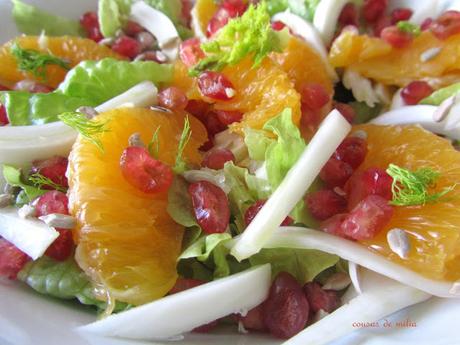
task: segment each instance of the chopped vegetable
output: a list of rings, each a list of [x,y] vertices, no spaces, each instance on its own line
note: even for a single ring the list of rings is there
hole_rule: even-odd
[[[435,91],[429,96],[425,98],[420,101],[420,104],[433,105],[439,105],[445,100],[452,96],[457,95],[460,91],[460,83],[455,83],[453,84]]]
[[[416,36],[420,35],[421,31],[421,30],[420,26],[412,23],[408,21],[399,21],[396,26],[401,31],[412,34],[412,35]]]
[[[50,178],[46,177],[39,173],[32,174],[34,175],[29,176],[29,181],[35,186],[40,189],[43,189],[44,186],[50,187],[55,190],[65,193],[67,189],[56,183],[51,180]]]
[[[187,165],[182,156],[185,148],[190,139],[192,134],[190,126],[190,122],[188,116],[185,118],[183,130],[179,141],[177,154],[174,168],[173,169],[176,174],[178,174],[183,173],[186,169]]]

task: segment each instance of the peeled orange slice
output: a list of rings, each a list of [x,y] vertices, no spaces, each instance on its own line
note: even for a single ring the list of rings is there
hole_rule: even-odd
[[[11,88],[17,82],[26,79],[36,80],[43,84],[55,88],[63,81],[67,71],[61,67],[50,65],[46,68],[46,79],[38,78],[32,74],[20,71],[15,57],[11,53],[10,48],[15,41],[22,49],[30,49],[38,51],[44,54],[51,54],[68,62],[70,67],[73,67],[83,60],[97,60],[108,57],[119,59],[126,59],[108,48],[89,39],[74,37],[46,37],[42,38],[35,36],[22,36],[4,44],[0,49],[0,83]]]
[[[77,218],[77,226],[75,237],[77,244],[76,260],[82,269],[91,277],[100,298],[112,301],[117,300],[136,305],[143,304],[164,296],[174,284],[177,278],[176,261],[180,253],[183,229],[172,220],[166,211],[167,206],[166,193],[152,195],[146,194],[129,184],[122,174],[120,167],[120,157],[128,145],[128,138],[137,131],[147,144],[158,127],[159,160],[170,165],[174,165],[179,141],[184,122],[184,114],[175,114],[160,112],[139,108],[122,108],[98,115],[97,121],[107,121],[108,131],[101,134],[99,138],[104,148],[104,153],[94,144],[80,136],[75,143],[69,159],[69,207],[71,214]],[[198,149],[207,138],[205,129],[197,119],[190,117],[191,122],[192,136],[184,152],[184,159],[191,164],[200,164],[201,158]]]
[[[393,261],[411,269],[429,278],[455,280],[460,279],[460,200],[460,187],[457,187],[437,202],[419,206],[401,207],[395,207],[393,216],[386,228],[373,239],[362,243],[372,251],[376,251]],[[358,170],[374,167],[385,169],[392,163],[412,171],[422,168],[430,167],[441,174],[436,186],[436,192],[441,191],[446,187],[456,185],[460,179],[460,153],[453,148],[450,142],[416,126],[389,126],[363,125],[355,129],[367,131],[369,151],[365,160]],[[403,229],[408,233],[411,247],[408,259],[402,259],[390,249],[386,238],[388,231],[395,228]]]

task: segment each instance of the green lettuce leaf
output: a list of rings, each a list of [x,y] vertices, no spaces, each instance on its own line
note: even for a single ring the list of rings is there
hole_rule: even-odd
[[[181,0],[147,0],[146,3],[156,9],[162,12],[172,20],[176,27],[181,21],[182,4]]]
[[[253,129],[248,127],[244,129],[244,141],[248,149],[249,157],[254,160],[259,161],[265,161],[265,156],[268,148],[275,140],[268,137],[265,131]]]
[[[22,189],[23,193],[20,193],[21,197],[18,203],[24,204],[33,200],[47,192],[46,190],[43,190],[36,187],[23,182],[21,174],[21,170],[12,166],[7,165],[3,165],[3,175],[6,182],[10,185],[14,187],[18,187]]]
[[[315,250],[284,248],[276,248],[272,249],[263,249],[257,254],[249,258],[251,265],[258,265],[270,263],[272,268],[272,276],[276,276],[280,272],[287,272],[293,275],[302,285],[314,279],[318,274],[331,267],[337,264],[339,260],[338,256]]]
[[[75,111],[79,106],[96,106],[120,94],[139,83],[146,80],[159,84],[170,81],[173,74],[173,67],[169,65],[161,65],[154,62],[145,62],[141,61],[133,62],[121,61],[109,58],[98,61],[83,61],[69,72],[64,80],[54,92],[43,94],[35,94],[17,91],[8,91],[0,92],[0,102],[5,105],[11,125],[26,125],[47,123],[57,121],[59,114]]]
[[[420,104],[433,105],[439,105],[445,100],[450,97],[460,93],[460,83],[456,83],[449,86],[445,87],[433,92],[431,95],[425,98],[420,101]]]
[[[308,21],[312,21],[317,7],[320,1],[321,0],[266,0],[269,12],[271,16],[275,15],[277,13],[282,12],[289,9],[291,13],[295,14],[303,18]]]
[[[74,36],[84,36],[82,28],[80,24],[77,20],[73,20],[51,14],[40,9],[32,5],[23,2],[19,0],[12,0],[13,6],[12,15],[19,32],[29,35],[40,35],[43,30],[47,36],[61,36],[65,35]]]
[[[373,107],[369,107],[365,102],[361,102],[355,101],[348,104],[352,106],[355,111],[355,117],[353,122],[357,124],[366,123],[373,119],[374,118],[379,115],[382,109],[382,105],[381,104],[377,104]]]

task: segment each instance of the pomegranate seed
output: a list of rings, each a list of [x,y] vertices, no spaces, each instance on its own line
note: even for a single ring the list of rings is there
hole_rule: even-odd
[[[195,3],[190,0],[181,0],[182,4],[182,8],[181,15],[183,19],[186,26],[186,27],[190,27],[192,17],[191,14],[194,4]]]
[[[371,239],[387,225],[393,214],[393,207],[388,204],[388,200],[378,195],[370,195],[360,202],[347,216],[341,224],[341,230],[346,237],[356,240],[366,240]]]
[[[0,91],[8,91],[9,89],[9,88],[5,86],[0,84]]]
[[[271,28],[276,31],[280,31],[284,29],[286,26],[283,22],[279,21],[275,21],[271,23]]]
[[[395,8],[391,13],[391,23],[394,25],[398,23],[400,21],[406,21],[410,19],[413,13],[413,11],[409,8]]]
[[[338,21],[341,25],[343,27],[348,25],[352,25],[358,27],[359,23],[359,19],[358,10],[355,4],[351,3],[347,3],[343,8],[340,14]]]
[[[92,28],[88,33],[88,38],[96,42],[97,42],[101,41],[104,37],[101,32],[99,27],[94,27],[96,28]]]
[[[68,200],[67,195],[63,193],[58,191],[49,191],[39,197],[38,201],[36,205],[36,216],[39,217],[44,216],[55,213],[58,214],[69,215],[68,206]]]
[[[341,225],[347,216],[347,214],[342,213],[344,214],[339,214],[335,215],[328,219],[324,221],[320,224],[320,229],[323,231],[332,235],[344,237],[341,229]]]
[[[348,199],[348,209],[351,210],[361,201],[370,195],[377,195],[388,201],[392,199],[392,188],[393,178],[387,174],[385,170],[378,168],[370,168],[362,172],[356,173],[351,177],[346,186],[346,188]]]
[[[86,32],[89,38],[97,42],[104,38],[100,31],[100,28],[97,14],[94,12],[85,12],[80,19],[80,23]]]
[[[259,200],[256,202],[247,209],[245,213],[244,218],[246,226],[248,226],[252,221],[264,205],[266,202],[266,200]],[[288,226],[292,224],[293,223],[293,219],[291,217],[287,216],[281,224],[281,226]]]
[[[227,126],[233,123],[241,121],[243,117],[243,113],[238,111],[232,111],[216,110],[215,113],[216,113],[218,118],[221,123]]]
[[[145,193],[150,194],[165,192],[168,190],[173,180],[173,173],[171,168],[162,162],[151,157],[147,149],[143,147],[132,146],[125,149],[122,154],[120,161],[120,165],[122,173],[125,179],[133,186]]]
[[[419,103],[423,99],[431,95],[434,90],[427,82],[423,81],[413,81],[403,88],[401,92],[401,96],[407,105],[414,105]]]
[[[349,137],[344,140],[336,150],[334,154],[335,158],[343,162],[347,163],[354,169],[358,168],[364,160],[366,156],[367,152],[367,143],[364,139],[356,137]]]
[[[286,339],[295,335],[303,329],[308,321],[309,313],[309,305],[307,299],[300,286],[293,276],[285,272],[281,272],[276,277],[271,286],[268,298],[263,305],[263,311],[264,323],[272,335],[278,338]]]
[[[311,214],[315,218],[319,220],[325,220],[333,216],[346,210],[347,202],[344,197],[339,195],[331,190],[321,190],[307,195],[306,199],[306,203]]]
[[[70,257],[73,252],[74,246],[72,231],[67,229],[63,229],[55,228],[59,233],[58,237],[51,245],[44,254],[50,257],[57,261],[64,261]]]
[[[214,137],[214,135],[223,131],[227,128],[227,126],[220,122],[218,116],[215,112],[208,112],[202,121],[204,124],[210,137]]]
[[[205,53],[203,51],[200,46],[202,44],[198,38],[191,38],[181,43],[179,50],[179,55],[181,60],[187,67],[191,67],[197,64],[201,59],[205,57]]]
[[[301,99],[302,103],[306,105],[309,108],[313,110],[319,110],[327,104],[330,100],[330,96],[322,85],[313,83],[309,83],[307,84],[303,84],[300,88]]]
[[[431,26],[434,21],[432,18],[429,17],[427,18],[422,22],[421,26],[421,30],[424,31],[430,29]]]
[[[1,104],[0,105],[0,126],[4,126],[9,124],[9,120],[7,114],[6,108]]]
[[[112,46],[112,50],[119,54],[127,57],[131,59],[134,59],[141,51],[141,47],[138,41],[133,38],[126,36],[119,36],[115,41]]]
[[[308,301],[311,311],[315,313],[321,310],[330,313],[337,309],[341,305],[341,301],[339,296],[337,292],[332,290],[325,290],[316,282],[310,282],[304,285],[303,289]]]
[[[382,30],[381,34],[381,38],[390,45],[395,48],[401,49],[406,47],[410,45],[413,40],[413,35],[410,33],[402,31],[396,26],[391,26]]]
[[[161,91],[158,95],[158,102],[161,107],[168,108],[174,110],[183,110],[186,108],[188,101],[186,94],[178,87],[173,86],[165,89]]]
[[[320,123],[321,119],[321,115],[319,111],[310,109],[309,107],[304,104],[301,104],[301,124],[302,126],[307,128],[313,132],[316,130]]]
[[[247,8],[247,4],[241,0],[225,0],[216,12],[209,22],[206,33],[207,37],[213,36],[216,32],[227,24],[230,19],[235,17],[240,16],[245,12]]]
[[[68,187],[68,183],[67,178],[65,175],[67,170],[68,163],[68,159],[66,157],[58,156],[54,156],[47,159],[33,161],[31,171],[32,175],[38,173],[49,179],[56,184],[66,188]],[[43,188],[46,189],[52,189],[52,186],[45,185]]]
[[[17,278],[17,275],[23,268],[31,259],[29,256],[20,250],[11,243],[4,239],[0,237],[0,276],[6,277],[13,280]]]
[[[322,169],[319,176],[329,187],[343,187],[347,181],[353,173],[353,169],[347,162],[343,162],[333,157],[328,160],[328,161]]]
[[[334,108],[340,112],[345,118],[349,123],[352,123],[356,115],[355,111],[353,107],[345,103],[337,102],[334,103]]]
[[[189,100],[185,109],[188,112],[197,118],[201,120],[200,121],[204,122],[205,117],[209,110],[210,106],[209,104],[200,100],[195,100],[191,99],[193,100]]]
[[[263,310],[264,308],[263,304],[261,304],[256,307],[248,311],[246,315],[245,316],[237,315],[237,320],[242,322],[243,325],[245,329],[259,331],[266,331],[267,329],[264,322]]]
[[[223,190],[209,182],[205,181],[199,181],[190,185],[188,190],[190,195],[191,195],[195,216],[199,224],[205,233],[209,234],[216,233],[224,233],[229,224],[230,214],[229,206],[227,197]]]
[[[240,16],[246,11],[247,7],[247,1],[241,0],[224,0],[222,3],[222,8],[225,8],[228,12],[231,18],[235,17]]]
[[[145,31],[145,29],[137,23],[133,21],[129,20],[128,20],[123,30],[125,34],[129,36],[134,37],[138,34],[144,31]]]
[[[440,40],[444,40],[453,35],[460,33],[460,12],[452,10],[445,12],[436,20],[431,24],[430,28],[434,35]]]
[[[362,14],[365,20],[369,23],[373,23],[380,17],[384,14],[388,4],[388,0],[365,0],[362,9]]]
[[[384,29],[391,26],[392,24],[392,20],[390,16],[384,15],[380,17],[379,18],[373,25],[373,33],[375,37],[381,37],[381,34]]]
[[[221,73],[208,71],[201,74],[198,78],[198,86],[202,95],[216,100],[229,100],[233,98],[235,94],[235,89],[232,83],[226,76]]]
[[[223,148],[217,148],[217,147],[207,152],[203,159],[202,166],[212,169],[218,170],[223,168],[226,162],[232,161],[235,162],[235,157],[231,151],[227,149]]]

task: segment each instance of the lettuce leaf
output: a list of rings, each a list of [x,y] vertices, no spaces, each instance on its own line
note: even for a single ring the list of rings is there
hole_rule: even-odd
[[[23,2],[19,0],[12,0],[13,6],[12,15],[19,32],[29,35],[40,35],[43,30],[47,36],[61,36],[65,35],[74,36],[84,36],[82,28],[80,24],[77,20],[73,20],[51,14],[40,9],[32,5]]]
[[[244,141],[248,149],[249,157],[254,160],[259,161],[265,161],[265,156],[267,149],[275,140],[268,137],[266,132],[262,130],[258,130],[254,129],[248,127],[244,129]]]
[[[7,165],[3,165],[3,175],[6,182],[13,187],[17,187],[21,188],[24,193],[19,195],[21,195],[21,199],[19,203],[23,204],[31,201],[42,195],[47,192],[47,191],[25,183],[23,182],[21,174],[21,170],[12,166]],[[25,193],[26,198],[23,197]]]
[[[425,98],[420,101],[420,104],[433,105],[439,105],[445,100],[450,97],[460,93],[460,83],[456,83],[454,84],[453,84],[435,91],[429,96]]]
[[[35,94],[18,91],[8,91],[0,92],[0,102],[6,107],[11,125],[26,125],[47,123],[57,121],[57,116],[62,113],[75,111],[79,106],[96,106],[122,93],[140,82],[148,80],[157,84],[167,82],[172,79],[173,69],[172,65],[161,65],[154,62],[128,62],[109,58],[98,61],[83,61],[69,72],[64,80],[54,92],[43,94]]]
[[[270,263],[272,268],[272,275],[275,276],[280,272],[287,272],[293,275],[302,285],[314,279],[318,274],[331,267],[337,264],[339,260],[338,256],[315,250],[286,248],[276,248],[272,249],[263,249],[257,254],[249,258],[251,265],[258,265]]]
[[[271,16],[283,11],[288,10],[292,13],[297,15],[308,21],[312,21],[317,7],[320,1],[321,0],[266,0],[268,6],[268,10]]]

